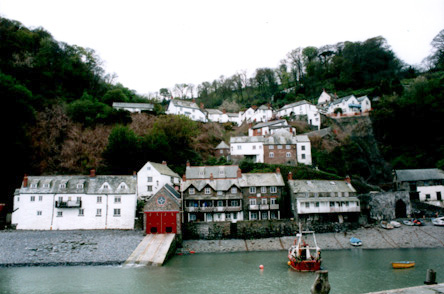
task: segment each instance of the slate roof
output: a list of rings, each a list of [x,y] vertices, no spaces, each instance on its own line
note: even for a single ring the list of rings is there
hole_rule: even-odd
[[[358,102],[362,102],[363,100],[367,98],[368,99],[370,99],[366,96],[367,95],[363,96],[357,98]]]
[[[88,175],[71,176],[65,175],[67,176],[28,176],[28,183],[27,187],[22,187],[16,191],[16,193],[25,194],[135,194],[137,186],[137,178],[134,176],[99,175],[94,177],[86,176]],[[107,183],[109,187],[108,189],[103,189],[103,184]],[[122,189],[119,185],[125,183],[126,187]],[[77,188],[78,184],[83,184],[83,188]],[[35,189],[30,187],[34,184],[38,185]],[[49,184],[46,188],[45,184]]]
[[[239,179],[239,183],[241,187],[264,186],[285,186],[285,184],[281,174],[279,173],[245,173],[247,174],[242,174],[242,178]]]
[[[444,180],[444,171],[436,168],[433,168],[429,169],[413,169],[395,170],[395,174],[398,182],[418,181],[433,180]]]
[[[240,187],[238,179],[237,178],[235,179],[216,179],[212,180],[208,179],[198,180],[189,180],[187,179],[184,183],[183,181],[182,190],[184,191],[190,187],[190,186],[194,187],[198,191],[202,191],[205,187],[210,186],[213,190],[218,191],[227,191],[233,186]]]
[[[132,108],[136,108],[146,110],[152,110],[154,109],[154,105],[150,103],[133,103],[117,102],[113,102],[113,107]]]
[[[187,181],[193,179],[210,179],[212,173],[214,179],[237,178],[237,172],[240,166],[236,165],[227,165],[225,166],[190,166],[186,168],[186,172],[185,174]],[[223,171],[223,173],[220,172]]]
[[[283,125],[288,126],[287,121],[285,119],[281,119],[281,120],[270,121],[256,124],[256,125],[251,128],[253,129],[257,129],[265,127],[270,127],[276,125],[285,124]]]
[[[288,183],[292,192],[295,193],[303,193],[310,192],[315,193],[338,192],[343,192],[356,193],[356,191],[352,185],[344,181],[315,180],[288,180]]]
[[[265,137],[264,144],[267,145],[293,145],[297,144],[298,141],[297,141],[296,137],[292,136],[286,136],[278,135],[280,136],[274,135],[266,138]]]
[[[173,196],[178,199],[182,198],[181,197],[181,194],[177,191],[169,184],[165,184],[164,186],[165,190],[166,190]]]
[[[210,114],[215,114],[222,115],[223,113],[223,112],[217,109],[206,109],[207,113]]]
[[[303,100],[301,101],[296,102],[289,104],[285,105],[279,110],[285,110],[283,109],[291,108],[306,104],[313,104],[305,100]]]
[[[335,100],[330,104],[334,105],[338,104],[344,101],[346,101],[354,97],[354,95],[348,95],[350,96],[346,96]]]
[[[196,103],[192,101],[189,101],[183,100],[174,99],[170,101],[176,106],[180,107],[184,107],[196,109],[200,109]]]
[[[214,148],[217,149],[229,149],[230,147],[223,141],[222,141]]]
[[[231,137],[230,140],[230,144],[235,143],[257,143],[264,142],[264,136],[238,136],[234,137]]]
[[[157,171],[163,175],[172,176],[172,177],[176,177],[180,178],[180,176],[176,173],[171,170],[166,164],[161,164],[153,162],[149,162]]]

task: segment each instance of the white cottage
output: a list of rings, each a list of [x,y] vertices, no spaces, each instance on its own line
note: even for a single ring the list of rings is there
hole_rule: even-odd
[[[123,110],[128,111],[134,113],[140,113],[143,111],[154,111],[154,105],[150,103],[131,103],[117,102],[113,102],[113,108],[117,110]]]
[[[207,122],[207,115],[203,109],[199,108],[197,104],[195,103],[194,98],[192,101],[173,99],[171,99],[167,111],[164,113],[169,114],[180,115],[184,115],[188,117],[192,120],[194,121]]]
[[[20,188],[15,191],[13,202],[14,208],[11,222],[19,230],[75,230],[84,229],[88,230],[97,229],[134,229],[134,223],[136,207],[136,176],[96,176],[93,170],[89,176],[25,176]]]
[[[369,112],[371,109],[371,103],[370,99],[366,96],[360,96],[362,97],[358,97],[357,100],[361,106],[361,111],[362,113]]]
[[[145,199],[149,198],[157,193],[165,184],[169,184],[173,187],[179,187],[181,178],[178,174],[174,172],[168,167],[166,162],[164,161],[161,163],[148,162],[138,171],[137,176],[137,194],[140,199]]]
[[[342,115],[347,116],[353,115],[361,113],[361,105],[360,103],[354,95],[350,95],[350,96],[343,97],[333,101],[329,106],[327,112],[327,114],[334,116],[338,116]]]
[[[317,107],[306,100],[302,100],[297,102],[285,105],[277,111],[277,117],[281,118],[285,116],[292,118],[297,118],[302,116],[306,116],[307,122],[309,124],[315,126],[319,129],[321,124],[321,120],[319,111]]]

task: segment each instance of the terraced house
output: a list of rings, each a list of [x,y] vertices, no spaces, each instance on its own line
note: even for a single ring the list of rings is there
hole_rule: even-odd
[[[237,165],[225,166],[196,166],[194,167],[187,165],[186,172],[182,181],[182,190],[184,202],[184,206],[185,222],[201,221],[205,222],[228,221],[235,222],[240,220],[280,219],[280,208],[279,204],[284,184],[282,177],[279,172],[273,173],[251,173],[243,174]]]
[[[65,230],[88,229],[133,229],[134,225],[136,201],[136,176],[96,176],[94,169],[89,176],[25,176],[20,188],[15,191],[14,198],[14,210],[11,223],[18,229],[29,230]]]

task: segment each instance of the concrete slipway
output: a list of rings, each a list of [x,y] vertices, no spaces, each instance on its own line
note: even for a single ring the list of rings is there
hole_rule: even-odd
[[[175,234],[148,234],[137,247],[129,257],[124,264],[124,266],[148,265],[161,266],[165,261],[169,251],[173,243],[175,238]]]

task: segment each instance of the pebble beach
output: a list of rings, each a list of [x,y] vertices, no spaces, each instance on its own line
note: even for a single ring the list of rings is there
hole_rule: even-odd
[[[118,265],[124,263],[142,240],[144,236],[142,231],[95,230],[91,231],[0,231],[0,267],[21,266],[47,266],[70,265]],[[357,237],[363,241],[362,249],[423,248],[444,248],[444,228],[426,224],[425,226],[411,227],[403,225],[399,228],[388,230],[378,227],[362,228],[344,233],[330,233],[316,234],[317,244],[324,250],[330,250],[351,249],[349,242],[350,237]],[[287,250],[294,240],[294,236],[286,236],[286,237],[245,240],[238,239],[224,240],[184,240],[179,251],[186,252],[193,251],[197,254],[202,253],[215,253],[249,251],[264,251]]]

